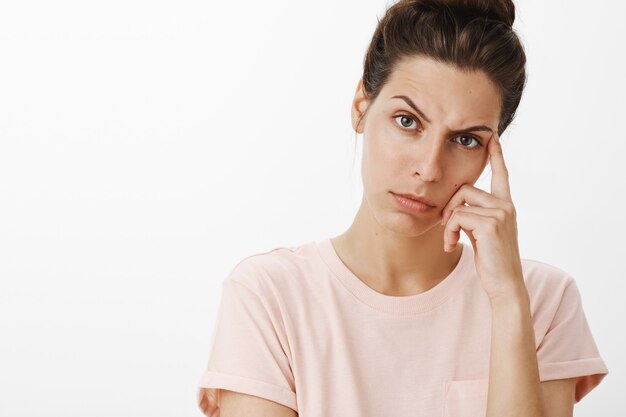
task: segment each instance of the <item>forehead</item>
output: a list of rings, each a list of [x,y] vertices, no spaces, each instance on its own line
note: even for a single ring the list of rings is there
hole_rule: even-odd
[[[437,117],[446,117],[453,121],[478,120],[497,123],[499,119],[500,105],[500,95],[498,89],[483,71],[462,71],[449,64],[438,62],[430,58],[422,57],[410,57],[399,62],[390,76],[381,93],[388,101],[393,95],[402,94],[409,96],[428,116]]]

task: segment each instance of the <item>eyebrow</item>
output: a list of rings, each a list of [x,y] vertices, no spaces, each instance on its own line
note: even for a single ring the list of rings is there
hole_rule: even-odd
[[[415,104],[410,98],[404,95],[396,95],[391,98],[398,98],[403,100],[419,114],[426,122],[431,123],[431,122],[426,116]],[[461,133],[473,131],[484,131],[494,133],[494,131],[489,127],[485,125],[477,125],[475,126],[471,126],[463,129],[452,131],[452,133]]]

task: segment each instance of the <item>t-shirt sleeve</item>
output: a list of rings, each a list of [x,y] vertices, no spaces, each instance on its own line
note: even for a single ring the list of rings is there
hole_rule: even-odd
[[[608,369],[600,355],[590,329],[584,312],[580,293],[575,281],[570,276],[563,291],[558,307],[546,334],[537,349],[539,372],[541,381],[578,377],[575,392],[575,403],[579,402],[583,397],[599,384],[608,373]]]
[[[224,389],[243,393],[274,401],[297,411],[297,406],[294,379],[288,355],[289,350],[283,323],[277,308],[247,285],[229,277],[223,281],[221,298],[216,322],[213,331],[208,366],[200,378],[198,390],[198,405],[205,415],[211,417],[219,417],[218,389]]]

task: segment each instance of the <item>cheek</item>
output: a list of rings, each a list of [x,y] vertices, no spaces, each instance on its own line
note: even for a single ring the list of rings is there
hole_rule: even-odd
[[[468,168],[468,172],[466,174],[469,178],[469,180],[473,183],[471,184],[475,183],[484,171],[486,167],[486,165],[481,161],[476,161],[472,166],[471,168]]]
[[[449,178],[450,190],[454,193],[464,184],[474,185],[482,173],[482,165],[479,163],[469,163],[462,165],[458,165],[455,167],[451,167],[448,172]]]
[[[394,187],[393,181],[399,177],[399,164],[398,155],[393,152],[388,143],[380,138],[369,137],[364,143],[361,172],[364,187],[366,187],[373,192],[385,191]]]
[[[366,137],[364,135],[364,143],[363,156],[367,161],[371,170],[382,172],[387,172],[394,166],[398,156],[398,147],[392,132],[385,126],[379,123],[371,125]]]
[[[410,149],[409,140],[406,136],[404,136],[389,124],[380,124],[377,131],[374,132],[375,136],[371,144],[371,159],[377,161],[381,171],[387,176],[395,175],[402,171],[402,167],[406,167],[411,162],[413,150]]]

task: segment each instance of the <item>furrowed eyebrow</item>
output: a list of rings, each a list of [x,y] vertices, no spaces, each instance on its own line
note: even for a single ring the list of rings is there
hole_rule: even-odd
[[[404,100],[410,107],[414,109],[414,111],[420,115],[426,122],[431,123],[431,122],[426,116],[415,104],[410,98],[404,95],[396,95],[391,98],[398,98]],[[494,131],[489,127],[485,125],[477,125],[454,131],[451,132],[456,134],[461,133],[475,131],[484,131],[494,133]]]

